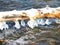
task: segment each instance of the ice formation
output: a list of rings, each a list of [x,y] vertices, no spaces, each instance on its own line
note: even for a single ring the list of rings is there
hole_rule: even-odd
[[[52,8],[47,5],[45,6],[47,7],[39,9],[44,13],[42,14],[49,13],[56,13],[56,9],[54,8]]]
[[[25,27],[26,25],[24,21],[25,20],[21,20],[21,26]]]
[[[17,29],[20,29],[21,27],[18,21],[15,21],[15,25],[13,26]]]
[[[2,22],[0,22],[0,29],[3,30]]]
[[[35,16],[36,14],[37,13],[38,13],[37,9],[32,9],[34,8],[27,10],[24,12],[31,18]]]
[[[33,29],[34,27],[38,26],[37,22],[34,20],[29,20],[31,21],[27,21],[29,22],[27,23],[29,27]]]
[[[4,22],[8,21],[12,21],[10,20],[15,21],[15,25],[13,26],[17,29],[20,29],[22,25],[24,28],[26,25],[24,20],[28,20],[27,24],[28,24],[29,27],[33,29],[33,28],[38,26],[39,25],[48,25],[52,24],[52,20],[49,19],[51,18],[55,18],[56,20],[56,18],[60,20],[59,17],[60,19],[60,7],[54,8],[52,8],[48,6],[44,7],[46,8],[34,9],[34,8],[26,10],[17,11],[17,10],[10,11],[0,12],[0,28],[1,30],[6,29],[8,29],[8,25]],[[54,22],[59,23],[60,23],[60,21],[57,20]],[[21,24],[19,24],[18,20],[21,20]],[[7,16],[9,18],[3,18]],[[38,18],[39,18],[39,19],[38,20]],[[36,19],[37,19],[37,20],[36,21]],[[4,25],[4,26],[3,27],[3,25]]]
[[[42,18],[39,23],[41,25],[45,25],[45,19]]]
[[[43,18],[38,19],[36,20],[38,25],[45,25],[45,19]]]
[[[7,22],[0,22],[0,29],[3,30],[4,29],[5,30],[9,28],[9,26],[5,23]]]
[[[51,19],[46,19],[46,20],[45,24],[48,25],[52,24],[52,23]]]

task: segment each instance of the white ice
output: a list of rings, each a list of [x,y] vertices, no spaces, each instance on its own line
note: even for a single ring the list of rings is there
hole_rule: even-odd
[[[55,19],[50,19],[38,18],[40,19],[36,19],[36,21],[38,24],[39,25],[46,25],[44,24],[48,25],[53,24],[55,21]]]
[[[4,16],[11,16],[11,14],[12,16],[11,11],[8,11],[4,12],[0,12],[0,19]]]
[[[15,21],[15,25],[13,26],[17,29],[20,29],[21,27],[18,21]]]
[[[48,25],[52,24],[52,20],[50,19],[46,19],[46,23],[45,21],[46,25]]]
[[[21,26],[25,27],[25,23],[24,20],[21,20]]]
[[[37,9],[32,9],[34,8],[27,10],[24,12],[30,17],[32,17],[36,15],[37,11]]]
[[[36,19],[36,21],[39,25],[41,20],[41,19],[39,18],[40,19]]]
[[[4,29],[5,30],[9,28],[7,24],[5,23],[7,22],[0,22],[0,29],[3,30]]]
[[[12,16],[14,14],[18,15],[23,14],[21,13],[26,11],[24,10],[20,11],[14,10],[12,11],[10,11],[0,12],[0,19],[4,16]]]
[[[3,30],[2,22],[0,22],[0,29]]]
[[[42,10],[40,11],[44,13],[42,14],[49,13],[56,13],[56,9],[54,8],[48,7],[43,8],[39,9]]]
[[[27,21],[29,22],[27,23],[29,27],[33,29],[34,27],[38,26],[37,22],[34,20],[29,20],[31,21]]]
[[[34,15],[38,12],[37,9],[35,9],[31,8],[33,9],[23,10],[19,10],[21,11],[15,10],[10,11],[0,12],[0,18],[2,18],[4,16],[10,16],[14,14],[19,15],[23,13],[24,12],[30,17],[36,16]],[[60,9],[60,7],[55,8],[47,7],[45,8],[41,8],[40,10],[44,13],[52,13],[53,11],[56,12],[56,9]]]
[[[39,22],[40,25],[45,25],[45,19],[42,18]]]

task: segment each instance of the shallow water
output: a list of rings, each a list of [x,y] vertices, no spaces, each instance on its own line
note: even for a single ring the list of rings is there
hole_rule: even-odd
[[[9,40],[11,39],[11,40],[17,40],[19,38],[23,36],[28,35],[28,34],[25,33],[29,31],[33,32],[32,35],[35,35],[35,37],[37,38],[36,40],[33,40],[37,42],[34,45],[60,45],[60,26],[56,24],[47,26],[46,25],[45,26],[35,27],[34,29],[28,28],[27,27],[23,27],[20,29],[19,30],[15,30],[14,28],[11,27],[11,25],[10,25],[11,29],[8,29],[8,31],[7,30],[0,31],[0,35],[1,37],[0,38],[2,38],[2,39],[7,39],[7,40],[9,39]],[[51,7],[59,7],[60,6],[60,0],[51,0],[51,1],[47,1],[45,0],[44,2],[43,0],[38,0],[36,1],[36,0],[0,0],[0,11],[10,11],[10,10],[24,10],[24,9],[30,9],[30,8],[42,8],[42,7],[45,7],[48,4],[49,6],[51,6]],[[15,25],[11,22],[11,24]],[[43,39],[43,40],[39,40],[39,39]],[[37,34],[36,36],[35,34]],[[52,43],[52,44],[49,44]],[[9,24],[9,22],[8,23]],[[52,41],[50,42],[50,41]],[[39,41],[38,40],[39,40]],[[47,40],[47,41],[46,41]],[[53,41],[52,40],[53,40]],[[9,41],[8,41],[9,42]],[[54,42],[54,43],[53,43]],[[5,45],[5,44],[4,44]],[[8,44],[7,45],[8,45]]]

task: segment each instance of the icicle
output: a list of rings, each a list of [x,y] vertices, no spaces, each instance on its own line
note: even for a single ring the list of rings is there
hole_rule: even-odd
[[[3,30],[2,22],[0,22],[0,30]]]
[[[25,24],[24,20],[21,20],[21,24],[24,28],[25,26]]]
[[[1,26],[3,26],[5,30],[9,28],[7,24],[5,23],[7,22],[2,22],[3,25]]]
[[[21,28],[19,22],[17,21],[15,21],[15,25],[13,26],[17,29],[20,29]]]
[[[39,25],[41,20],[41,19],[36,19],[36,21]]]
[[[45,19],[40,19],[42,20],[38,23],[41,25],[45,25]]]
[[[4,29],[5,30],[9,28],[7,24],[5,23],[7,22],[0,22],[0,29],[3,30]]]
[[[47,18],[45,23],[48,25],[52,24],[52,20],[48,19]]]
[[[27,21],[29,22],[27,23],[29,27],[33,28],[32,29],[37,26],[38,26],[37,22],[33,20],[29,20],[31,21]]]

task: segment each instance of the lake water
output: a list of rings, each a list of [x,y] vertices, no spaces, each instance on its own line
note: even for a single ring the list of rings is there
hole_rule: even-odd
[[[1,11],[14,10],[20,10],[33,8],[41,8],[47,6],[45,5],[49,5],[51,7],[56,7],[60,6],[60,0],[50,0],[52,1],[48,0],[50,1],[46,0],[47,1],[43,0],[0,0],[0,11]]]

